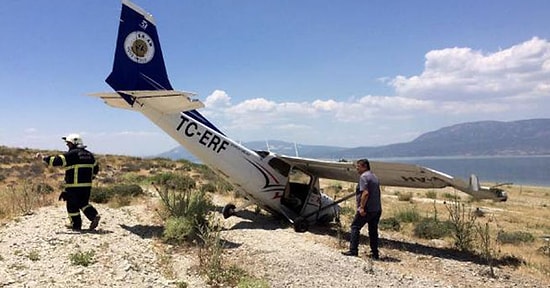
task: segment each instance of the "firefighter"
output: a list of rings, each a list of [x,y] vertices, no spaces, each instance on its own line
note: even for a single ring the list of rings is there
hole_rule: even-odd
[[[82,222],[80,209],[91,222],[88,230],[93,230],[98,226],[100,219],[98,212],[89,202],[92,184],[92,180],[99,171],[99,166],[93,154],[87,150],[80,135],[76,134],[70,134],[62,138],[68,147],[68,151],[62,154],[43,157],[41,153],[37,153],[36,157],[40,159],[50,166],[60,166],[65,168],[65,180],[64,191],[60,193],[59,200],[66,200],[66,207],[69,218],[69,223],[66,227],[79,232],[82,228]]]

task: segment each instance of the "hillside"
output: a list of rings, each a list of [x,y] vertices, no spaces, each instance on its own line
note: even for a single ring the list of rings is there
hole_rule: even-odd
[[[410,142],[372,147],[363,147],[349,148],[330,146],[296,144],[277,140],[246,142],[242,145],[254,150],[267,150],[268,143],[271,151],[286,155],[297,155],[304,157],[327,159],[353,159],[362,157],[377,158],[403,157],[444,156],[508,156],[531,155],[550,155],[550,119],[532,119],[511,122],[487,121],[464,123],[442,128],[435,131],[425,133]],[[197,160],[180,146],[158,156],[174,159],[187,159],[195,162]]]

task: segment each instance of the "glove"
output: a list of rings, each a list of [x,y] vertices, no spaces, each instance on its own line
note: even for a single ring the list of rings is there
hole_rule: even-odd
[[[60,201],[66,201],[66,192],[61,192],[58,199]]]

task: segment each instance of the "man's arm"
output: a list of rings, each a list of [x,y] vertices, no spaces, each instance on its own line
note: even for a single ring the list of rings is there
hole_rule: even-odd
[[[363,189],[360,200],[360,204],[359,211],[362,216],[366,215],[366,201],[367,203],[369,193],[367,189],[365,189],[364,191]]]

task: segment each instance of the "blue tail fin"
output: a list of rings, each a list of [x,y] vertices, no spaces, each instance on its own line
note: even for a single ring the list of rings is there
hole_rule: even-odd
[[[122,0],[122,8],[112,71],[105,81],[116,91],[163,90],[173,90],[168,77],[157,31],[155,20],[148,12],[128,0]],[[191,110],[184,113],[198,121],[222,134],[224,134],[196,110]],[[127,94],[128,93],[117,93],[123,98],[132,106],[136,99]]]
[[[115,91],[134,90],[172,90],[167,74],[160,44],[157,32],[155,21],[151,15],[141,8],[129,1],[123,0],[113,67],[111,74],[107,77],[106,81]],[[133,100],[123,96],[132,106]]]

